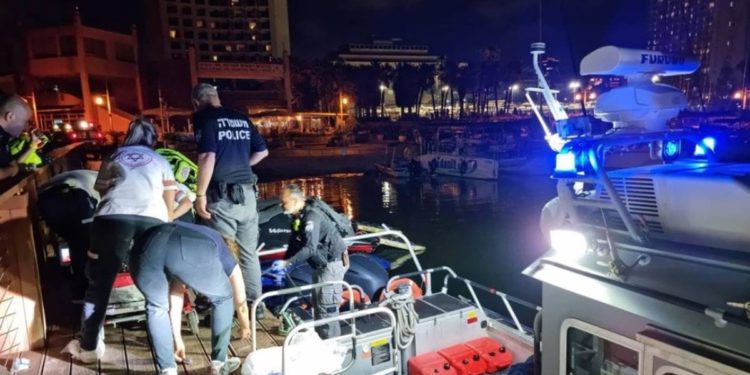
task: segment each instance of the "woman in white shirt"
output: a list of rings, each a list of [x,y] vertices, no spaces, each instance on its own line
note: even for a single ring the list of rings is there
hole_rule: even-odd
[[[167,161],[153,150],[157,139],[156,131],[151,123],[142,119],[135,119],[129,126],[128,132],[122,146],[112,155],[102,163],[95,186],[102,198],[94,216],[88,270],[89,285],[85,296],[80,340],[72,340],[66,348],[74,358],[86,363],[96,362],[105,353],[101,330],[114,280],[123,262],[127,260],[134,243],[142,233],[153,226],[172,221],[173,209],[177,187],[172,169]]]

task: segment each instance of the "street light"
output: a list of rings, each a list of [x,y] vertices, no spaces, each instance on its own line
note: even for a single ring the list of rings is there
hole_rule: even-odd
[[[588,96],[589,101],[590,100],[592,100],[596,99],[597,96],[595,92],[591,92]]]
[[[574,80],[569,82],[568,87],[574,93],[575,93],[574,97],[574,101],[580,101],[582,112],[585,117],[586,115],[585,101],[586,95],[585,90],[583,90],[580,81]],[[584,92],[581,94],[579,90]]]
[[[513,84],[508,87],[508,97],[506,100],[506,112],[510,112],[513,102],[513,92],[514,90],[518,90],[520,86],[517,84]]]
[[[98,106],[102,106],[106,103],[105,102],[104,98],[100,96],[96,96],[95,98],[94,96],[94,103]]]
[[[385,91],[387,90],[387,86],[384,84],[380,84],[379,89],[381,93],[380,96],[381,117],[385,117],[384,104],[384,99]]]
[[[342,100],[342,104],[344,105],[348,105],[348,99],[347,97],[343,97]]]
[[[449,91],[450,87],[448,85],[444,85],[441,90],[444,92],[445,92]]]
[[[742,90],[741,90],[734,92],[733,98],[734,100],[738,100],[742,99],[743,94]]]

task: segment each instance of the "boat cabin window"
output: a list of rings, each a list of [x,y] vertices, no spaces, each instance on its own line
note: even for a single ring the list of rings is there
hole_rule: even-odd
[[[562,332],[563,344],[562,351],[565,374],[616,375],[634,375],[638,374],[641,350],[639,344],[633,340],[580,321],[568,321],[563,324]]]

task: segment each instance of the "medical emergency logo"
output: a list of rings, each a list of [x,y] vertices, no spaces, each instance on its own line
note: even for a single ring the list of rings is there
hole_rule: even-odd
[[[130,168],[135,168],[143,166],[148,164],[152,162],[153,158],[151,155],[146,154],[139,152],[123,152],[115,159],[121,164]]]

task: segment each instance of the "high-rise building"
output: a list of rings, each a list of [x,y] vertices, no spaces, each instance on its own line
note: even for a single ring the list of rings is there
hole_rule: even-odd
[[[651,38],[648,42],[649,49],[695,57],[700,61],[700,70],[695,74],[677,79],[679,85],[688,95],[693,106],[704,108],[709,107],[717,108],[726,107],[726,103],[732,99],[732,93],[742,86],[747,74],[748,43],[750,43],[750,1],[744,0],[651,0],[649,14]]]
[[[189,46],[195,47],[199,61],[224,62],[260,62],[283,58],[284,53],[289,53],[290,49],[287,4],[285,0],[150,0],[152,29],[157,29],[159,37],[151,42],[162,48],[151,49],[150,53],[161,53],[163,58],[184,59]]]
[[[290,92],[288,56],[290,49],[287,0],[143,0],[145,18],[143,26],[145,33],[141,41],[144,64],[144,95],[146,102],[153,106],[160,102],[167,102],[170,106],[189,107],[189,86],[199,82],[207,82],[216,85],[225,103],[239,110],[290,108]],[[156,95],[161,92],[161,101]]]

